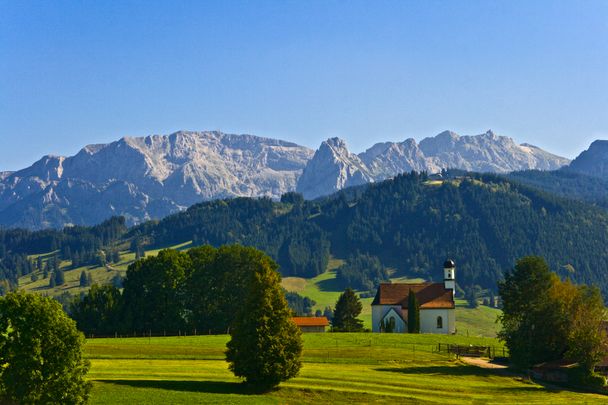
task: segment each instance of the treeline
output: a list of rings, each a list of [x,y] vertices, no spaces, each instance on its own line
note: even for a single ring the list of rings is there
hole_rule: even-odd
[[[357,252],[348,257],[345,263],[337,269],[337,277],[344,285],[361,290],[368,291],[376,290],[380,283],[389,280],[389,275],[388,270],[377,257]]]
[[[114,217],[96,226],[90,227],[67,227],[62,230],[52,230],[32,231],[21,229],[0,230],[0,280],[5,280],[5,283],[0,283],[0,293],[4,293],[14,287],[17,283],[18,278],[36,271],[53,271],[58,260],[65,260],[72,261],[73,268],[84,265],[99,264],[101,254],[105,258],[106,254],[103,249],[107,249],[110,254],[110,261],[120,259],[115,248],[107,248],[118,242],[127,231],[124,217]],[[46,254],[45,258],[29,259],[28,256]]]
[[[153,242],[153,247],[164,247],[180,243],[191,238],[194,245],[209,245],[217,246],[236,243],[248,246],[253,246],[267,253],[280,264],[281,274],[308,277],[313,277],[325,271],[329,259],[330,245],[327,234],[316,221],[309,219],[319,213],[319,207],[302,199],[290,200],[294,193],[285,196],[283,202],[277,203],[268,198],[239,198],[228,200],[220,200],[198,204],[181,213],[170,216],[157,223],[149,222],[134,228],[129,232],[129,236],[137,238],[147,235]]]
[[[250,247],[231,245],[218,248],[203,246],[184,252],[169,249],[161,251],[157,256],[145,258],[130,265],[123,283],[123,291],[112,285],[99,286],[93,285],[88,294],[72,303],[68,312],[76,320],[79,329],[87,334],[102,335],[141,333],[156,333],[177,334],[181,332],[196,330],[200,333],[226,333],[235,320],[236,313],[245,304],[243,298],[252,284],[251,278],[258,266],[267,266],[276,271],[278,265],[262,252]],[[298,299],[304,312],[309,312],[313,302]]]

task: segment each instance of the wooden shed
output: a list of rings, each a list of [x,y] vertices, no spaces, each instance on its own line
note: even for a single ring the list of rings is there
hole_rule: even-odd
[[[325,317],[292,317],[294,323],[300,328],[302,332],[325,332],[325,328],[329,325],[329,320]]]

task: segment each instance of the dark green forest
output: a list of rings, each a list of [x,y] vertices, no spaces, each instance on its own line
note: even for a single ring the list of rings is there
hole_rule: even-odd
[[[504,176],[511,180],[534,187],[559,196],[591,203],[603,208],[608,208],[608,180],[597,177],[593,177],[575,172],[566,168],[553,171],[530,170],[513,172]]]
[[[475,285],[494,290],[505,271],[511,268],[517,258],[529,255],[543,256],[555,272],[574,281],[598,285],[606,296],[608,292],[608,277],[605,270],[608,257],[608,213],[603,209],[584,203],[559,197],[498,175],[465,174],[446,173],[442,182],[430,181],[426,174],[405,174],[383,182],[344,191],[322,199],[307,201],[291,192],[279,202],[264,198],[239,198],[200,203],[160,221],[151,221],[127,230],[118,218],[97,227],[35,232],[9,230],[0,233],[0,259],[5,269],[2,275],[27,274],[28,268],[16,271],[5,258],[56,250],[59,257],[76,252],[93,261],[95,249],[112,249],[120,243],[135,249],[164,247],[192,240],[194,246],[209,244],[215,246],[234,243],[255,247],[265,252],[278,263],[283,276],[312,277],[324,271],[331,255],[348,260],[337,274],[344,285],[367,290],[386,277],[403,275],[438,280],[442,277],[442,263],[448,256],[457,262],[457,282],[462,289]],[[76,229],[87,244],[77,244]]]
[[[413,173],[398,176],[391,180],[371,185],[354,193],[346,191],[321,200],[284,203],[263,199],[242,198],[198,204],[184,212],[169,217],[157,223],[148,223],[130,230],[129,237],[149,237],[158,248],[192,239],[194,243],[217,245],[235,243],[254,246],[266,252],[279,263],[283,275],[314,276],[324,269],[330,253],[337,257],[348,258],[355,252],[379,258],[383,266],[394,268],[401,275],[438,279],[442,277],[441,266],[446,257],[455,258],[458,268],[458,283],[463,287],[474,285],[494,289],[505,270],[510,269],[517,258],[533,254],[545,257],[552,268],[560,274],[581,282],[598,284],[604,292],[608,291],[608,281],[604,268],[607,262],[608,215],[605,211],[579,202],[558,197],[495,175],[477,175],[455,176],[439,185],[429,182],[426,175]],[[375,275],[367,273],[367,282],[372,281]]]

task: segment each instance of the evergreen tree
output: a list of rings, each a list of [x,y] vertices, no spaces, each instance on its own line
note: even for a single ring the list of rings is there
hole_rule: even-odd
[[[80,267],[81,263],[81,257],[79,253],[78,252],[74,252],[72,256],[72,268],[76,268]]]
[[[80,279],[80,287],[85,287],[89,286],[88,281],[88,279],[85,271],[84,270],[81,272]]]
[[[468,307],[471,308],[477,308],[479,304],[478,303],[477,298],[478,300],[478,294],[475,288],[471,287],[466,290],[465,297],[466,301],[467,299]]]
[[[63,270],[59,269],[58,269],[53,272],[56,286],[61,286],[65,284],[65,278]]]
[[[48,278],[49,274],[48,270],[45,268],[43,271],[43,279],[44,279]]]
[[[359,332],[363,330],[363,322],[357,318],[361,312],[362,308],[362,305],[358,297],[351,288],[347,288],[340,296],[336,304],[333,315],[332,326],[332,330],[339,332]]]
[[[511,359],[518,367],[526,367],[546,361],[560,359],[566,348],[566,341],[567,319],[558,312],[559,305],[550,297],[550,292],[557,278],[551,271],[542,257],[526,257],[517,261],[514,270],[505,274],[505,280],[499,284],[499,293],[504,306],[502,315],[500,317],[502,328],[499,335],[509,349]]]
[[[118,250],[114,250],[112,253],[112,262],[115,263],[119,263],[121,259],[120,252]]]
[[[56,274],[52,273],[50,274],[49,287],[50,288],[55,288],[56,286],[56,280],[55,275]]]
[[[67,261],[72,260],[72,254],[71,249],[69,245],[67,245],[64,250],[63,253],[63,259]]]
[[[291,319],[291,315],[280,284],[280,276],[277,271],[278,266],[268,257],[260,253],[255,253],[258,259],[250,262],[250,280],[243,304],[240,308],[231,331],[231,340],[228,342],[226,356],[230,369],[236,376],[245,378],[246,382],[261,390],[267,390],[297,375],[301,367],[300,359],[302,348],[301,332]]]
[[[408,333],[420,333],[420,310],[419,303],[417,299],[416,295],[410,288],[408,296]]]
[[[323,316],[325,316],[331,323],[333,320],[333,310],[331,309],[332,308],[328,306],[324,308],[323,312]]]
[[[113,286],[116,288],[122,288],[123,286],[123,280],[120,274],[116,274],[112,277],[111,282],[112,286]]]
[[[496,306],[496,301],[495,297],[494,292],[491,291],[490,293],[489,306],[493,308],[497,307]]]
[[[88,286],[92,286],[94,284],[93,277],[91,272],[89,272],[87,276],[87,284]]]

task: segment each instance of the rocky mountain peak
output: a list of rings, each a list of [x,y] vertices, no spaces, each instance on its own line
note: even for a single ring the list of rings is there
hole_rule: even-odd
[[[327,195],[344,188],[364,184],[373,181],[373,178],[369,172],[369,170],[357,155],[349,152],[345,141],[339,138],[331,138],[323,142],[313,157],[307,165],[297,183],[297,191],[303,194],[305,198],[314,198],[323,195]]]
[[[594,140],[588,149],[584,151],[570,163],[569,167],[566,170],[574,171],[580,173],[596,177],[601,177],[605,178],[608,174],[608,140]]]
[[[168,135],[151,135],[143,137],[124,137],[112,143],[87,145],[72,157],[45,156],[28,168],[15,172],[0,172],[0,226],[61,227],[66,224],[95,224],[112,215],[124,215],[130,224],[153,218],[159,218],[203,200],[241,196],[267,196],[275,198],[288,191],[298,190],[308,199],[330,194],[343,188],[383,180],[404,172],[415,171],[433,173],[449,168],[477,171],[504,172],[527,169],[551,170],[566,165],[569,161],[529,145],[518,145],[510,138],[498,135],[491,131],[476,136],[461,136],[449,130],[418,142],[410,138],[400,142],[380,142],[358,155],[349,151],[346,142],[339,138],[329,138],[315,151],[290,142],[245,134],[239,135],[213,131],[178,131]],[[605,145],[593,143],[590,152],[605,149]]]

